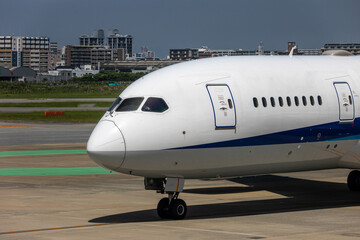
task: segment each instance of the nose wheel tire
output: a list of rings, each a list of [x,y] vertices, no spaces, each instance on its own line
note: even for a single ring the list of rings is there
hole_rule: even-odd
[[[187,206],[185,202],[181,199],[175,199],[170,203],[169,210],[169,211],[171,218],[177,220],[184,219],[186,215],[187,211]]]
[[[157,212],[159,217],[163,219],[168,219],[170,218],[169,211],[169,198],[162,198],[159,202],[157,206]]]
[[[187,211],[187,206],[185,202],[181,199],[173,199],[169,205],[169,198],[164,198],[159,201],[157,208],[157,212],[160,218],[165,219],[172,219],[177,220],[184,219],[186,215]]]
[[[360,191],[360,171],[356,170],[353,171],[352,170],[348,176],[347,182],[348,188],[352,191]]]

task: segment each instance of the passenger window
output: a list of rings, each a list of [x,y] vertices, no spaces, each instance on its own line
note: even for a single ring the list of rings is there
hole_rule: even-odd
[[[287,104],[290,108],[291,104],[291,99],[288,95],[286,99],[287,99]]]
[[[121,101],[121,99],[122,98],[118,97],[109,108],[107,111],[111,112]]]
[[[262,101],[263,107],[267,107],[267,102],[265,97],[262,97]]]
[[[315,103],[313,96],[310,96],[310,102],[313,107]]]
[[[352,104],[352,99],[350,94],[349,96],[349,102],[351,106]]]
[[[272,107],[275,107],[275,101],[273,97],[270,98],[270,99]]]
[[[166,111],[169,108],[166,103],[162,98],[149,97],[146,101],[143,107],[142,106],[142,111],[149,112],[156,112],[158,113]]]
[[[298,106],[299,106],[299,100],[297,96],[294,97],[295,105]]]
[[[253,100],[254,107],[257,108],[258,106],[258,102],[257,98],[254,97]]]
[[[302,101],[304,106],[308,105],[307,104],[307,101],[305,96],[302,96]]]
[[[318,101],[318,104],[321,105],[322,105],[322,100],[321,96],[318,95],[317,97]]]
[[[283,106],[283,101],[282,97],[280,97],[278,98],[279,102],[279,104],[282,108]]]
[[[138,97],[136,98],[128,98],[123,100],[120,105],[116,110],[116,112],[134,111],[136,111],[138,109],[144,98],[142,97]]]

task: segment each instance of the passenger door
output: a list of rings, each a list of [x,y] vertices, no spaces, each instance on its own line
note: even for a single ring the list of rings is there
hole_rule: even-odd
[[[214,85],[207,85],[207,90],[209,95],[213,110],[214,116],[215,128],[216,130],[223,129],[234,129],[236,126],[236,114],[235,105],[231,91],[228,85],[224,84],[218,84]]]
[[[351,89],[348,83],[346,82],[335,82],[334,85],[337,95],[339,107],[339,120],[342,121],[350,121],[354,120],[355,112],[354,103],[352,94]]]

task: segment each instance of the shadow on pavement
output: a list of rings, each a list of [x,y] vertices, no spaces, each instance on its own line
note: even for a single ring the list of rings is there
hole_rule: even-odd
[[[240,193],[265,190],[285,196],[285,198],[265,200],[243,201],[239,201],[227,203],[220,203],[188,206],[188,213],[186,219],[205,219],[227,217],[242,216],[299,211],[345,207],[354,206],[360,206],[360,192],[353,192],[349,191],[345,183],[337,183],[307,180],[294,178],[271,175],[248,177],[230,179],[230,181],[247,185],[250,187],[216,187],[184,190],[185,193],[202,194],[219,194]],[[122,223],[137,222],[162,221],[157,215],[156,209],[150,210],[139,211],[117,214],[96,218],[89,221],[95,223]]]

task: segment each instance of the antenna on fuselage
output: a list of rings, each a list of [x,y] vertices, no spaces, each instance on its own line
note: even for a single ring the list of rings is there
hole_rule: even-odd
[[[298,46],[294,46],[294,48],[293,46],[289,54],[289,57],[292,57],[294,52],[295,49],[296,51],[297,47]]]

